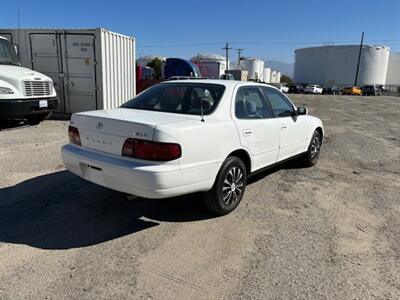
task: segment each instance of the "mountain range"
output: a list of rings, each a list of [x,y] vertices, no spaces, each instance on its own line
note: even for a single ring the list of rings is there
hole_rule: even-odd
[[[282,72],[280,73],[290,77],[291,78],[293,78],[294,68],[294,63],[288,63],[280,61],[274,60],[266,60],[265,63],[265,67],[266,67]]]

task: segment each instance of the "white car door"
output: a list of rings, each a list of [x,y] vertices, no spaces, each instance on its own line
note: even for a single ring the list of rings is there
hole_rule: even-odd
[[[236,92],[233,118],[234,118],[242,146],[248,150],[252,157],[252,171],[259,169],[272,164],[276,163],[279,149],[279,139],[280,131],[277,119],[273,117],[272,112],[262,92],[258,86],[243,86],[238,88]]]
[[[275,117],[278,122],[280,131],[280,147],[278,157],[278,162],[301,153],[305,151],[307,136],[307,128],[306,117],[305,115],[297,116],[295,108],[291,102],[286,96],[276,89],[269,87],[263,87],[262,89],[272,108]]]

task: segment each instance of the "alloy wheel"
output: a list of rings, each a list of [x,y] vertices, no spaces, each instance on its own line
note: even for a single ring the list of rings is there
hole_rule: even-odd
[[[238,167],[235,166],[230,169],[225,178],[222,188],[222,194],[224,203],[228,206],[234,205],[240,198],[241,195],[243,191],[244,185],[244,181],[243,174],[242,170]]]

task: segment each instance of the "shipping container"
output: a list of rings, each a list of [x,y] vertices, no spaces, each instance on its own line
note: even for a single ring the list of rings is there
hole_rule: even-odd
[[[52,78],[60,103],[58,112],[69,114],[82,111],[115,108],[135,96],[136,87],[135,72],[135,42],[134,38],[100,28],[97,29],[0,29],[0,35],[6,37],[17,46],[22,66],[32,69],[45,74]]]

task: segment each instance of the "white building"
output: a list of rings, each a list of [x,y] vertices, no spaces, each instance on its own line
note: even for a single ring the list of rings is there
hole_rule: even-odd
[[[327,46],[304,48],[295,50],[295,56],[294,79],[295,83],[312,84],[319,84],[324,86],[331,85],[336,85],[340,86],[349,85],[353,85],[355,81],[360,45],[342,45],[340,46]],[[361,86],[369,84],[375,85],[380,84],[384,85],[386,81],[386,76],[387,72],[390,48],[383,46],[363,45],[361,53],[357,85]]]

